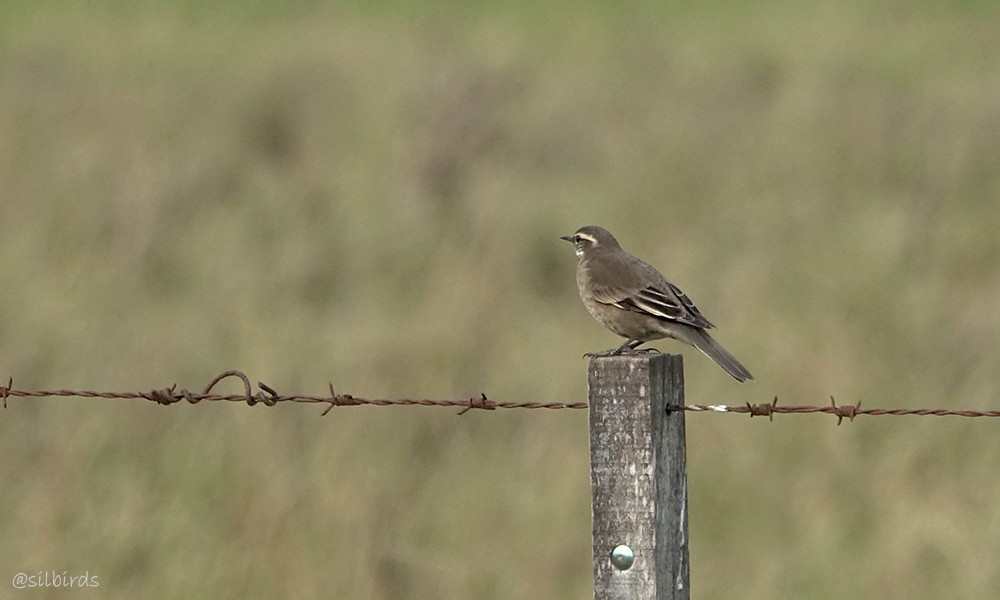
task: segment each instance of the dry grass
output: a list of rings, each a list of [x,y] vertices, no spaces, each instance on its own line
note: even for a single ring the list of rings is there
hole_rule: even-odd
[[[173,383],[196,388],[221,369],[240,368],[283,391],[322,393],[329,379],[342,391],[368,395],[576,401],[585,396],[583,352],[617,343],[586,315],[575,296],[572,253],[556,237],[586,223],[601,223],[677,281],[720,327],[720,338],[759,378],[739,387],[700,356],[688,355],[688,399],[699,402],[862,400],[866,406],[996,407],[1000,356],[1000,135],[1000,80],[995,61],[1000,22],[993,9],[901,5],[892,9],[694,6],[676,14],[464,14],[450,18],[406,13],[277,10],[117,8],[111,2],[100,9],[24,8],[6,18],[0,61],[0,178],[4,225],[0,245],[0,363],[20,387],[145,388]],[[0,420],[0,576],[50,569],[99,575],[101,597],[540,598],[589,597],[591,584],[586,419],[582,411],[455,414],[438,409],[338,409],[325,418],[305,407],[174,406],[105,401],[14,400]],[[694,414],[689,418],[692,583],[699,598],[989,598],[1000,593],[996,423],[953,419],[863,419],[837,429],[829,417],[779,417],[773,422]]]

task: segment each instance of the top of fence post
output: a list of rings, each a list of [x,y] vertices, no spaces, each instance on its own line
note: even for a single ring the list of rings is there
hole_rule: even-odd
[[[593,534],[594,600],[625,599],[686,600],[690,597],[689,584],[685,432],[683,411],[668,412],[666,406],[684,404],[682,356],[653,353],[595,358],[590,362],[588,376]]]

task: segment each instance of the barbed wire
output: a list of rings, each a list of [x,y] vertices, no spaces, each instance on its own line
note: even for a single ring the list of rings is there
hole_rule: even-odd
[[[149,391],[121,392],[61,389],[55,390],[22,390],[13,388],[13,381],[10,377],[6,386],[0,386],[0,400],[6,409],[8,397],[70,397],[124,399],[144,399],[168,406],[185,400],[192,405],[202,401],[246,402],[250,407],[259,403],[269,406],[289,402],[327,405],[321,415],[326,416],[334,407],[351,406],[427,406],[461,408],[459,416],[473,409],[487,410],[504,409],[587,409],[587,402],[568,403],[552,402],[493,402],[485,394],[460,400],[420,399],[369,399],[336,392],[331,382],[328,396],[301,395],[282,395],[266,384],[258,382],[259,391],[253,394],[250,380],[242,371],[232,370],[221,373],[212,379],[202,392],[195,393],[183,388],[178,390],[175,384],[168,388],[155,388]],[[861,408],[861,402],[851,405],[839,405],[831,395],[830,404],[821,406],[799,405],[779,405],[777,397],[768,403],[733,406],[693,404],[667,406],[669,411],[705,412],[747,414],[751,417],[765,416],[772,422],[775,414],[805,414],[822,413],[836,416],[838,426],[846,419],[851,422],[858,416],[931,416],[1000,417],[1000,410],[964,410],[921,408]],[[244,394],[216,394],[211,391],[220,381],[230,376],[240,379],[244,387]]]
[[[669,406],[668,410],[679,410],[695,412],[714,412],[748,414],[752,417],[757,416],[765,416],[772,421],[775,414],[799,414],[822,413],[831,414],[837,417],[837,425],[841,424],[845,418],[852,422],[856,416],[864,415],[875,416],[949,416],[972,417],[1000,417],[1000,410],[967,410],[912,408],[887,409],[883,408],[861,408],[861,402],[851,405],[838,405],[833,396],[830,396],[830,404],[823,406],[779,406],[777,396],[770,403],[758,404],[747,403],[742,406],[710,405],[699,405]]]
[[[373,406],[416,406],[461,407],[460,415],[472,409],[492,410],[521,408],[526,409],[587,409],[587,403],[495,402],[488,399],[485,394],[461,400],[415,399],[369,399],[336,392],[332,384],[328,384],[329,396],[301,395],[282,395],[266,384],[258,381],[259,392],[253,393],[249,378],[242,372],[233,370],[221,373],[212,379],[202,392],[194,393],[186,389],[176,389],[176,384],[168,388],[159,388],[148,391],[118,392],[61,389],[57,390],[21,390],[13,388],[13,380],[9,378],[7,386],[0,387],[0,399],[6,409],[8,397],[73,397],[123,399],[145,399],[165,406],[183,401],[193,404],[203,401],[213,402],[217,401],[246,402],[250,407],[259,403],[269,406],[287,402],[328,405],[322,416],[335,407],[368,405]],[[228,377],[237,377],[243,382],[244,394],[213,394],[212,390],[216,384]]]

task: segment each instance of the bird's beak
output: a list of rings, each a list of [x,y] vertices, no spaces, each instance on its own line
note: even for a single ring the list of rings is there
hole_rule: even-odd
[[[566,235],[564,236],[560,236],[560,239],[573,243],[575,243],[575,236],[573,235]]]

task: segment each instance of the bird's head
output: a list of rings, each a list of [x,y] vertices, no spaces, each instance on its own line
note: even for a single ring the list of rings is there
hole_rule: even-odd
[[[601,227],[592,225],[579,228],[573,235],[561,236],[561,239],[573,243],[575,247],[575,252],[578,257],[582,257],[590,254],[595,251],[612,249],[620,247],[617,241],[610,232]]]

